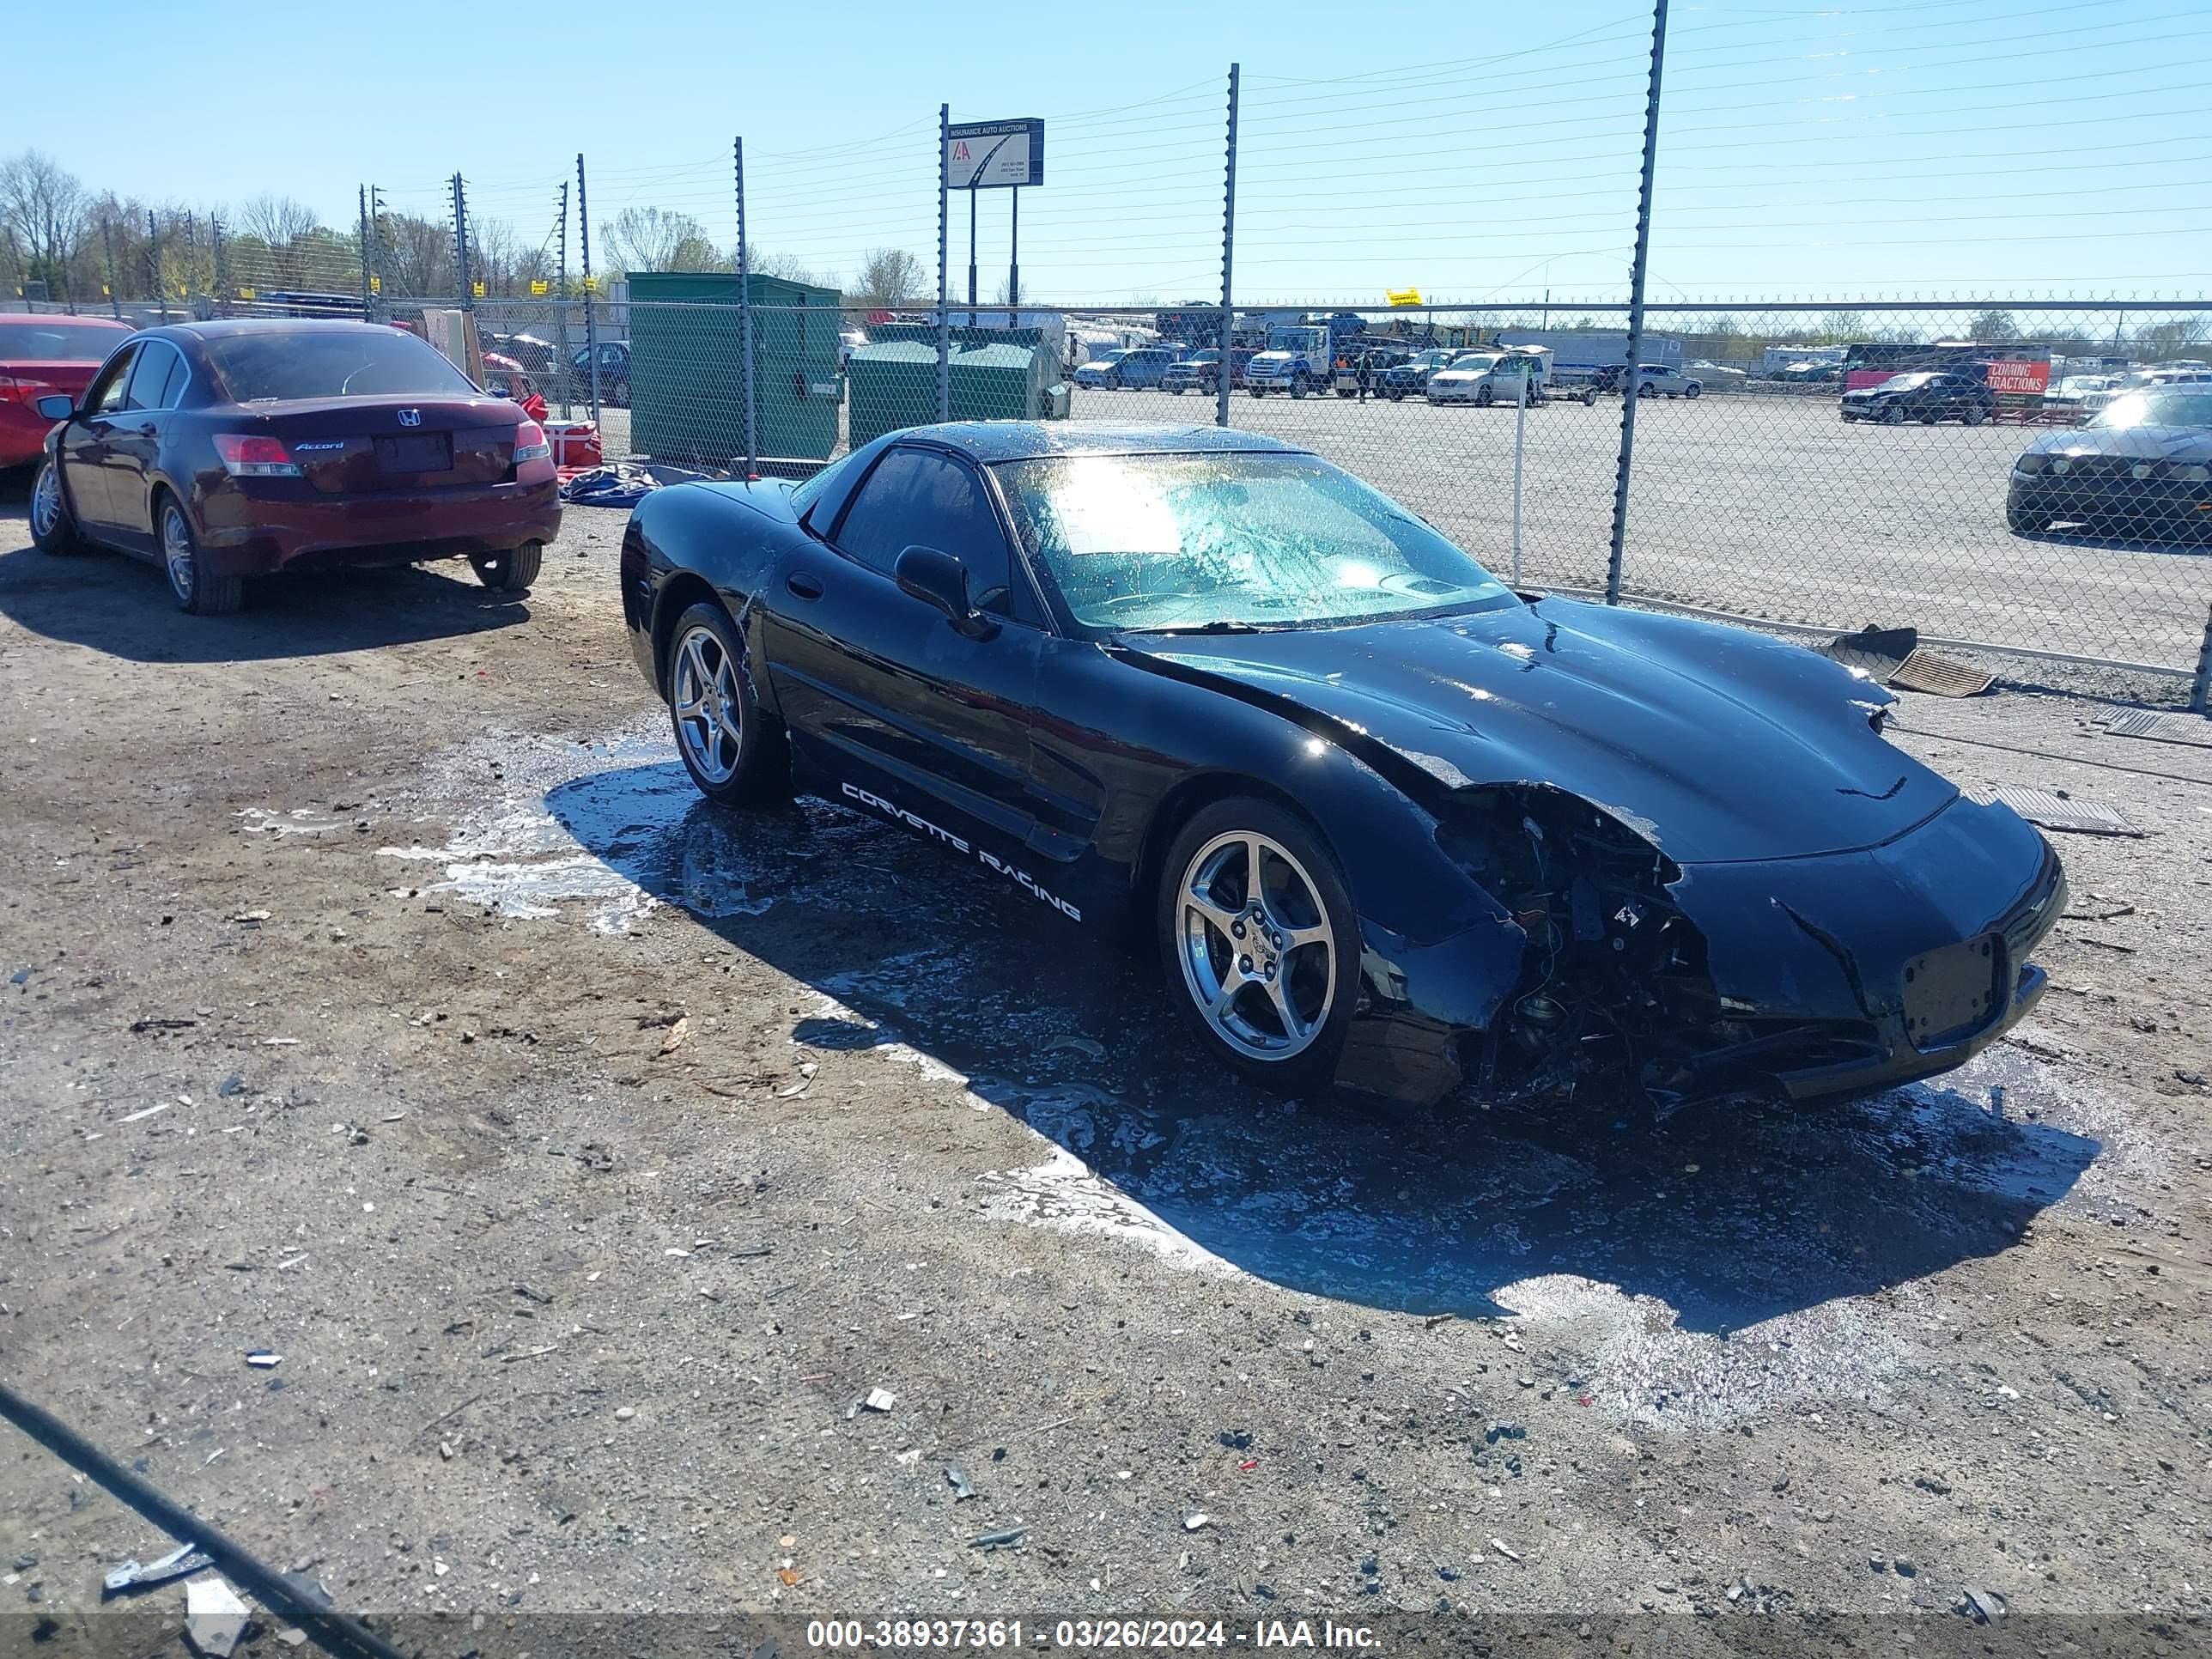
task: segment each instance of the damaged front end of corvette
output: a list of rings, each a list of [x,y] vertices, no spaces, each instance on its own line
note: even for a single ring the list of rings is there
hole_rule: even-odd
[[[2008,810],[1957,799],[1884,846],[1802,858],[1684,864],[1664,852],[1656,826],[1550,784],[1514,783],[1452,788],[1435,805],[1437,846],[1496,907],[1492,922],[1424,948],[1367,930],[1363,1008],[1338,1074],[1345,1085],[1432,1100],[1458,1086],[1498,1104],[1640,1098],[1658,1113],[1731,1095],[1803,1098],[1864,1092],[1950,1069],[1998,1038],[2040,995],[2045,978],[2027,956],[2064,907],[2063,873],[2042,837]]]

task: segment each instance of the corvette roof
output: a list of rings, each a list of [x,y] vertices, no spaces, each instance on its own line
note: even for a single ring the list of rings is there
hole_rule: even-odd
[[[966,453],[981,464],[1068,454],[1186,453],[1237,452],[1297,453],[1301,449],[1261,434],[1210,426],[1081,422],[955,422],[908,430],[902,437],[939,443]]]

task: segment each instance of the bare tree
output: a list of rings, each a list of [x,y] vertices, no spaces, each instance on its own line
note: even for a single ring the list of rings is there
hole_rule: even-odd
[[[921,262],[908,250],[893,247],[880,247],[869,252],[853,283],[849,299],[876,309],[892,309],[919,298],[925,290]]]
[[[7,229],[27,280],[46,282],[56,298],[69,295],[70,268],[78,257],[91,227],[88,197],[81,182],[41,151],[27,150],[0,164],[0,224]]]
[[[240,234],[255,236],[274,249],[281,249],[307,236],[320,228],[318,216],[304,204],[290,198],[264,195],[247,202],[238,216],[236,228]]]
[[[603,223],[600,233],[607,270],[611,272],[705,271],[723,268],[722,258],[701,222],[688,214],[649,208],[626,208],[612,221]]]
[[[386,210],[380,219],[382,241],[378,258],[388,295],[416,297],[441,296],[452,294],[456,284],[451,229],[445,222]]]

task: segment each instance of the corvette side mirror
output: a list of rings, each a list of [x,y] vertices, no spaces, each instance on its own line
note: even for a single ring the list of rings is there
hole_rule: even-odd
[[[33,404],[33,409],[40,418],[52,422],[68,421],[76,412],[74,398],[64,394],[48,394],[38,398]]]
[[[975,610],[970,599],[966,567],[957,556],[930,548],[915,544],[906,549],[896,559],[894,574],[901,591],[943,611],[957,631],[971,639],[989,639],[998,631],[997,621]]]

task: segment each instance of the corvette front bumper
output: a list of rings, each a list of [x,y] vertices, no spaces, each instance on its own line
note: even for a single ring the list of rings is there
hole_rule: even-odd
[[[1707,942],[1708,968],[1728,1035],[1690,1059],[1664,1093],[1673,1100],[1758,1091],[1799,1099],[1864,1093],[1953,1069],[2000,1039],[2040,998],[2048,980],[2027,958],[2066,905],[2065,879],[2056,854],[2036,830],[2007,808],[1960,799],[1881,848],[1801,859],[1686,866],[1668,892]],[[1487,1024],[1519,975],[1527,939],[1516,927],[1485,926],[1419,949],[1369,926],[1364,940],[1362,1002],[1336,1076],[1343,1086],[1428,1103],[1473,1076]]]

